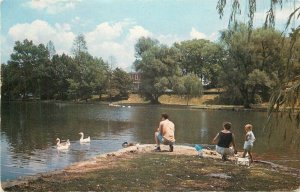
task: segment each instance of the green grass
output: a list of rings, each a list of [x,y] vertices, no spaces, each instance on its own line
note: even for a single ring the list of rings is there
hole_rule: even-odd
[[[299,178],[287,173],[274,171],[261,164],[255,164],[251,167],[238,166],[230,162],[223,162],[219,160],[207,159],[200,159],[194,156],[175,155],[171,155],[160,153],[151,153],[149,154],[138,154],[133,158],[118,160],[115,166],[91,172],[78,174],[72,173],[42,177],[37,180],[33,181],[26,185],[21,185],[6,189],[9,191],[173,191],[210,190],[241,191],[245,190],[252,191],[261,190],[265,191],[276,190],[293,190],[299,187]],[[207,175],[212,173],[222,173],[232,177],[228,179],[216,178]]]

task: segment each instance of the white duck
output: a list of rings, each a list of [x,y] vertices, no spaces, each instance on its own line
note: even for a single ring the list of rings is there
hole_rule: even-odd
[[[84,139],[84,135],[83,132],[78,133],[81,135],[80,142],[81,143],[89,143],[90,141],[90,136]]]
[[[56,139],[57,143],[57,149],[68,149],[70,145],[70,143],[69,139],[65,142],[63,142],[61,143],[59,138]]]

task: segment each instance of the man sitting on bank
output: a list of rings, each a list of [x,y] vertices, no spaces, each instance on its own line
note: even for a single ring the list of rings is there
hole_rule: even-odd
[[[168,114],[164,113],[162,114],[161,115],[161,121],[157,130],[155,133],[155,141],[157,146],[156,147],[155,151],[161,151],[160,146],[161,143],[165,145],[169,145],[170,149],[168,150],[171,152],[173,152],[173,146],[175,142],[175,138],[174,134],[175,130],[175,126],[173,122],[168,119],[169,118]]]

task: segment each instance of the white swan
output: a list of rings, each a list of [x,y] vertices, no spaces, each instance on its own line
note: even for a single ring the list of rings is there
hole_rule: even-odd
[[[57,149],[68,149],[70,145],[70,143],[69,139],[65,142],[63,142],[61,143],[59,138],[56,139],[57,143]]]
[[[81,143],[86,143],[90,142],[90,136],[84,139],[84,137],[83,139],[84,135],[83,132],[78,133],[81,135],[80,142]]]

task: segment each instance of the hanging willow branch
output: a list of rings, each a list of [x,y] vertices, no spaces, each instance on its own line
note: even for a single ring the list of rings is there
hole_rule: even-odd
[[[299,7],[295,9],[290,15],[287,22],[285,29],[286,32],[287,29],[289,25],[290,27],[291,22],[293,18],[293,17],[299,19],[300,17],[300,7]],[[299,30],[300,27],[298,25],[297,29]]]
[[[249,13],[248,15],[249,19],[248,24],[250,28],[253,28],[253,24],[254,14],[256,11],[256,0],[249,0]]]
[[[300,74],[294,74],[292,70],[297,61],[299,65],[299,56],[297,56],[299,51],[295,50],[295,43],[299,42],[300,34],[300,25],[291,28],[290,38],[283,38],[289,41],[289,53],[285,69],[285,75],[284,79],[280,84],[277,89],[273,91],[270,99],[269,118],[274,111],[280,111],[280,108],[283,107],[283,111],[288,111],[289,116],[290,118],[294,117],[297,121],[298,124],[300,124]],[[283,4],[283,0],[270,0],[270,6],[268,12],[267,10],[264,26],[273,28],[275,25],[275,14],[276,6],[280,6],[282,10]],[[254,15],[256,11],[256,0],[248,0],[249,4],[248,23],[248,39],[250,39],[253,26]],[[235,0],[231,2],[231,13],[229,21],[229,27],[232,23],[236,23],[236,14],[240,14],[240,6],[239,1]],[[300,7],[297,7],[291,12],[287,21],[286,26],[284,32],[286,32],[290,25],[293,19],[300,19]],[[222,18],[224,14],[224,9],[226,6],[227,0],[218,0],[217,8],[220,18]]]

